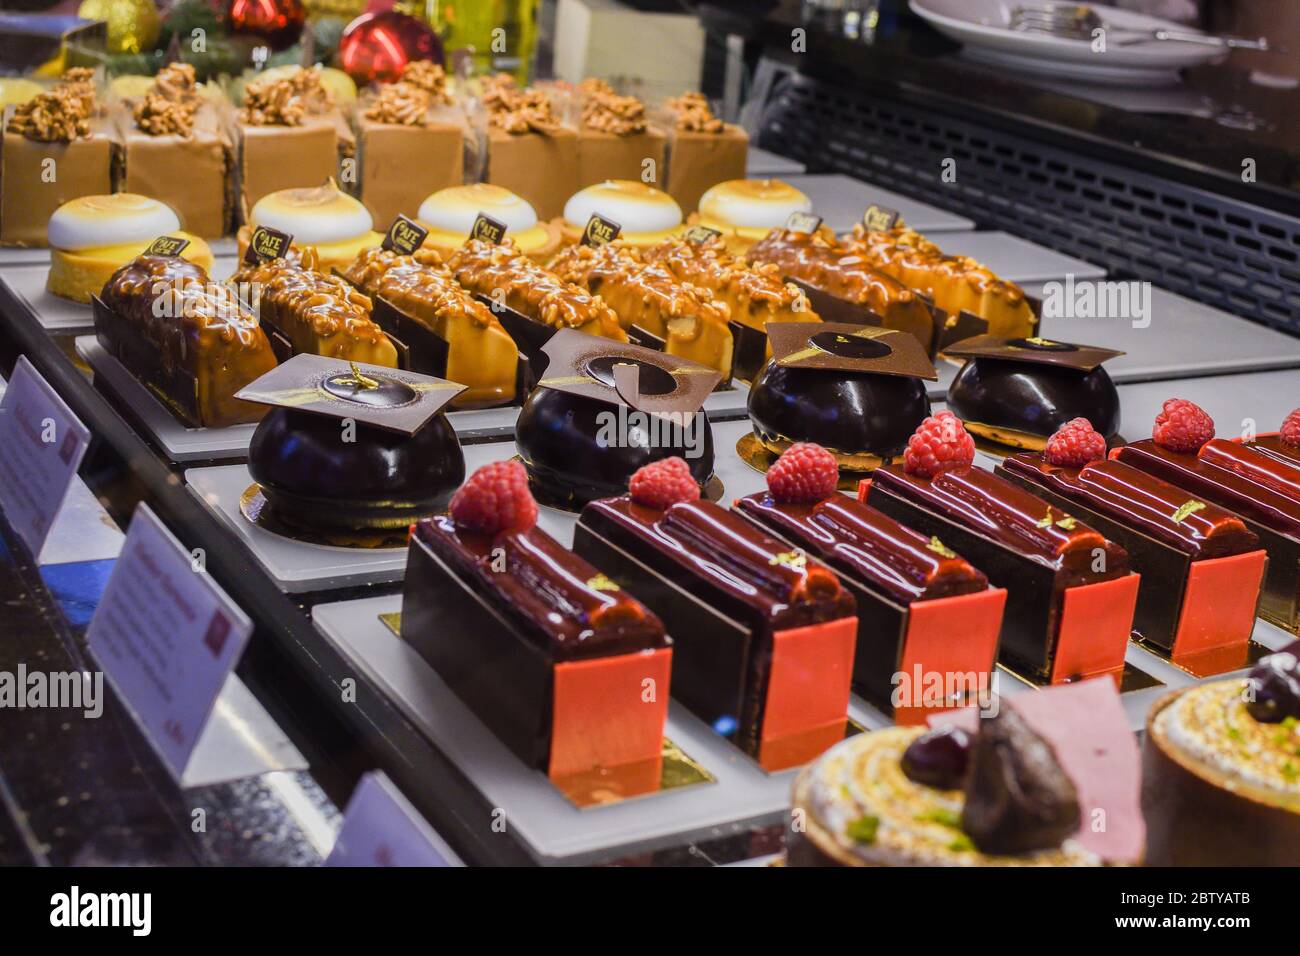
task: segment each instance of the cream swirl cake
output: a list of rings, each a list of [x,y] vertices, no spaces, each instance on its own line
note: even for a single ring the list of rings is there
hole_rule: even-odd
[[[418,220],[431,231],[423,245],[451,252],[460,248],[470,237],[476,220],[481,213],[506,225],[506,235],[518,250],[534,260],[543,261],[555,252],[560,242],[558,227],[540,221],[534,208],[528,201],[508,189],[488,183],[476,183],[442,189],[428,196],[418,210]]]
[[[621,228],[618,238],[632,246],[648,246],[676,235],[682,228],[682,209],[670,195],[647,184],[631,180],[608,180],[583,189],[571,196],[565,205],[562,228],[565,239],[570,242],[578,242],[588,222],[594,214],[617,223]]]
[[[255,227],[263,226],[289,234],[296,248],[315,247],[322,271],[346,268],[364,249],[380,245],[384,237],[374,230],[371,214],[361,202],[342,192],[332,182],[318,187],[280,190],[264,197],[253,207],[250,224],[242,228],[238,234],[241,257]]]

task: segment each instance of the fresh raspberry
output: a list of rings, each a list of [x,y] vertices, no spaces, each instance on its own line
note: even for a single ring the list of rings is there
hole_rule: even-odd
[[[1214,437],[1215,429],[1214,422],[1204,410],[1188,400],[1172,398],[1165,401],[1155,420],[1152,437],[1156,444],[1171,451],[1189,453],[1197,452],[1201,446]]]
[[[695,501],[700,498],[700,488],[690,472],[688,464],[683,458],[675,456],[655,461],[641,468],[633,474],[629,482],[629,489],[632,500],[638,504],[662,510],[676,503]]]
[[[904,472],[923,478],[932,478],[940,472],[972,465],[975,449],[973,439],[966,431],[961,421],[951,412],[945,410],[925,419],[910,438],[904,453]]]
[[[451,499],[449,511],[457,527],[463,530],[491,534],[507,531],[525,531],[537,524],[538,508],[529,488],[526,470],[518,460],[506,460],[491,463],[477,469]]]
[[[805,503],[810,504],[822,501],[834,494],[838,484],[838,465],[834,455],[818,444],[807,442],[799,442],[791,445],[767,471],[767,482],[770,493],[776,501],[786,503]]]
[[[1080,417],[1064,423],[1048,440],[1045,451],[1045,458],[1050,464],[1066,467],[1081,467],[1092,461],[1103,459],[1106,455],[1107,447],[1105,438],[1095,430],[1088,419]]]
[[[1300,447],[1300,407],[1287,414],[1280,428],[1279,435],[1282,442],[1293,447]]]

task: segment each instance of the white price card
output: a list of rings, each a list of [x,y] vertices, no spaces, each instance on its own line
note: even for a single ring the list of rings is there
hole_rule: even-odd
[[[209,576],[200,557],[186,550],[144,502],[135,511],[122,548],[86,634],[89,649],[179,783],[215,703],[250,634],[252,622]]]
[[[363,776],[347,805],[335,846],[325,862],[327,866],[367,867],[448,867],[465,865],[382,771],[373,771]]]
[[[37,559],[89,445],[90,432],[24,355],[19,356],[9,383],[0,401],[0,508],[33,557]]]

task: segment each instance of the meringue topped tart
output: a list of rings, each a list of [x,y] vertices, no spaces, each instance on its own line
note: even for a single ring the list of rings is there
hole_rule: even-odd
[[[480,212],[506,225],[506,237],[512,240],[517,249],[533,260],[545,262],[558,248],[560,243],[559,228],[549,223],[540,222],[533,206],[526,200],[506,188],[488,183],[477,183],[442,189],[428,196],[419,208],[417,219],[430,230],[423,246],[453,251],[461,247],[469,237]]]
[[[155,199],[131,193],[79,197],[60,206],[48,221],[48,237],[52,252],[47,288],[50,293],[82,303],[89,303],[93,294],[98,293],[116,270],[141,254],[160,236],[171,236],[189,241],[181,256],[209,271],[214,263],[211,249],[203,239],[181,230],[179,218],[169,206]]]
[[[621,228],[618,238],[632,246],[649,246],[676,235],[682,231],[682,210],[676,201],[666,193],[646,184],[630,180],[608,180],[583,189],[571,196],[565,205],[562,228],[566,242],[577,243],[592,215],[599,215],[618,224]]]
[[[254,227],[263,226],[285,232],[293,237],[293,245],[298,248],[315,247],[320,269],[327,272],[336,267],[342,269],[351,263],[364,249],[380,245],[384,237],[375,231],[371,214],[360,201],[342,192],[332,182],[318,187],[286,189],[265,195],[253,208],[250,222],[239,231],[239,249],[242,257]]]
[[[812,202],[806,194],[782,180],[772,179],[744,179],[721,182],[707,190],[700,201],[697,216],[698,224],[722,233],[729,249],[739,253],[764,237],[771,229],[783,227],[793,212],[812,212]]]

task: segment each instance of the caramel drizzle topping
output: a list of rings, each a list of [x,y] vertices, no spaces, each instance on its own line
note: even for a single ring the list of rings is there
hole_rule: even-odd
[[[972,257],[947,255],[934,243],[905,226],[896,226],[889,230],[868,230],[858,223],[847,243],[847,249],[856,254],[861,255],[877,268],[884,269],[898,268],[910,272],[926,270],[932,273],[935,279],[966,282],[974,288],[1006,298],[1010,302],[1020,301],[1025,295],[1017,284],[1002,279]]]

